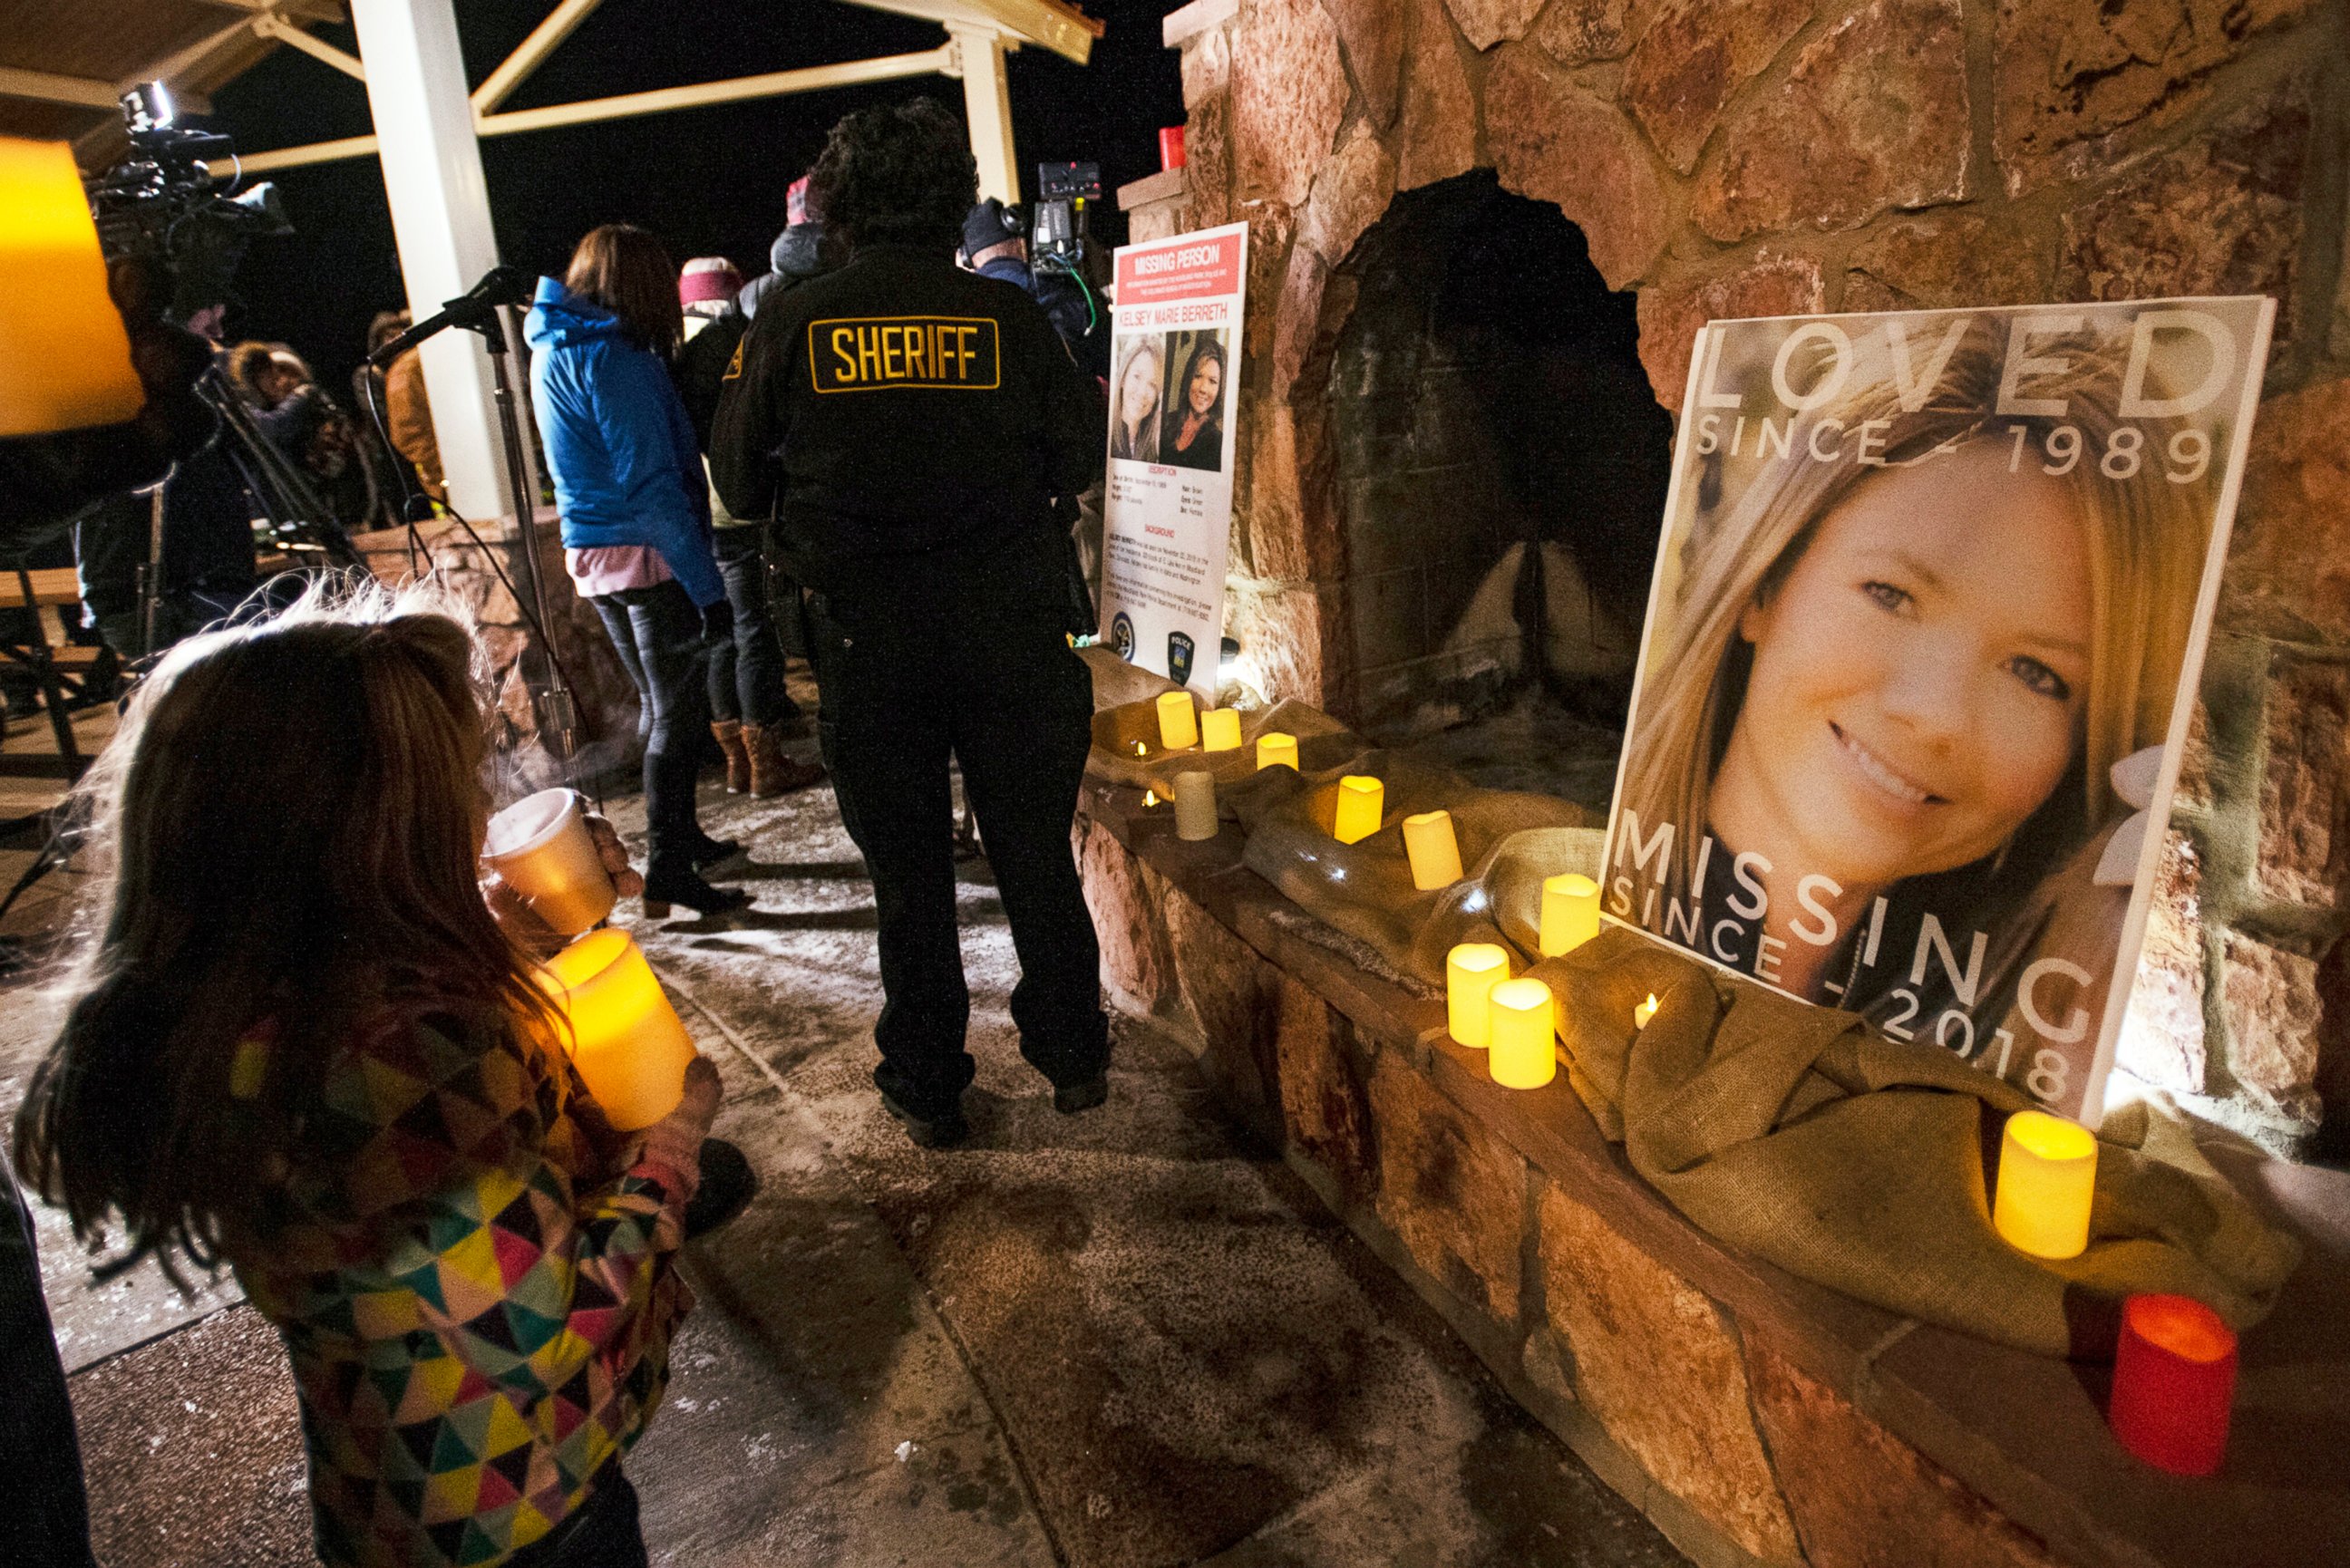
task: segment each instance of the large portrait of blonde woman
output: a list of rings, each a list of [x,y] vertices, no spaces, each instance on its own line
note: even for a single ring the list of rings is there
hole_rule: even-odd
[[[2095,1114],[2124,1011],[2265,350],[2271,306],[2230,298],[1712,323],[1697,344],[1608,843],[1605,905],[1609,917],[1798,998],[1858,1012],[1885,1033],[1947,1047],[2071,1115]]]

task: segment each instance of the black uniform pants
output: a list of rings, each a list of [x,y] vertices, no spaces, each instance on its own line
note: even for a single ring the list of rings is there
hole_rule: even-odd
[[[874,881],[885,1003],[874,1033],[883,1058],[875,1083],[917,1116],[950,1113],[976,1069],[963,1044],[969,1009],[956,919],[950,758],[959,763],[1022,968],[1010,1004],[1024,1057],[1055,1084],[1083,1081],[1107,1063],[1107,1023],[1099,1001],[1097,943],[1075,864],[1070,831],[1090,737],[1091,680],[1066,639],[1068,613],[1059,545],[1019,551],[976,563],[919,559],[891,573],[889,587],[854,595],[816,594],[808,606],[824,753],[848,830],[865,856]]]
[[[47,1306],[35,1251],[33,1222],[0,1151],[0,1455],[7,1456],[12,1494],[7,1509],[7,1561],[78,1568],[92,1564],[85,1490],[72,1407]]]

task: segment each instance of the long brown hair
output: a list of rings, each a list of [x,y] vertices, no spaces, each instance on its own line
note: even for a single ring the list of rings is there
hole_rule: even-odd
[[[666,358],[674,354],[682,336],[682,320],[677,288],[678,269],[661,242],[648,231],[629,223],[608,223],[593,229],[578,243],[563,279],[565,287],[614,313],[631,339]]]
[[[154,1254],[170,1272],[179,1253],[210,1268],[225,1241],[266,1234],[275,1194],[301,1151],[329,1062],[358,1029],[388,1013],[501,1016],[532,1041],[551,1041],[555,1020],[530,965],[491,919],[476,885],[484,662],[463,614],[426,590],[389,591],[366,582],[319,588],[285,613],[182,642],[135,696],[113,744],[78,792],[81,841],[99,893],[87,913],[82,953],[64,984],[71,1007],[17,1114],[15,1158],[27,1184],[66,1209],[78,1236],[95,1245],[119,1212],[130,1248],[102,1272]]]

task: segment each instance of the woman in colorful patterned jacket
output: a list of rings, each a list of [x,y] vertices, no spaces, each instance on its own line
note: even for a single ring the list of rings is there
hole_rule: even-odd
[[[671,1336],[691,1298],[671,1266],[718,1089],[714,1068],[697,1057],[678,1110],[633,1138],[614,1135],[568,1064],[525,944],[543,935],[500,923],[475,877],[484,817],[481,651],[459,619],[372,588],[315,597],[282,616],[184,641],[141,689],[86,793],[102,891],[68,1022],[35,1079],[16,1127],[19,1170],[94,1242],[119,1216],[129,1247],[108,1267],[224,1261],[285,1341],[301,1397],[317,1550],[334,1568],[644,1564],[634,1496],[619,1466],[661,1401]]]

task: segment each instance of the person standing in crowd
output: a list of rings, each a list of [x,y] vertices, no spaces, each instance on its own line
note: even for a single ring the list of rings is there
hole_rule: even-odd
[[[821,215],[810,208],[807,198],[808,177],[804,175],[793,182],[786,193],[787,224],[772,244],[769,254],[771,271],[743,285],[736,298],[746,322],[754,318],[761,304],[772,293],[788,290],[836,268],[840,261],[837,243],[830,238]]]
[[[990,196],[975,204],[963,220],[961,251],[967,265],[978,275],[1013,283],[1036,300],[1080,367],[1097,377],[1107,376],[1107,323],[1076,276],[1056,266],[1032,268],[1021,210]]]
[[[706,484],[691,424],[666,368],[682,333],[672,261],[656,237],[630,224],[607,224],[591,231],[577,246],[563,281],[542,277],[525,330],[534,350],[533,395],[558,509],[567,566],[581,597],[593,604],[650,715],[643,766],[650,850],[644,898],[649,915],[680,903],[705,915],[740,909],[750,901],[741,890],[712,887],[702,873],[734,857],[736,846],[710,837],[700,826],[694,792],[707,718],[706,648],[733,636],[733,615],[712,549]]]
[[[383,415],[393,451],[411,466],[423,493],[438,504],[446,505],[447,493],[419,350],[413,348],[398,357],[382,373]],[[409,313],[400,312],[400,325],[390,336],[407,329]]]
[[[406,500],[422,489],[414,467],[390,444],[386,373],[363,358],[351,373],[352,405],[357,421],[357,447],[380,500],[385,522],[395,524],[405,520],[402,509]],[[406,310],[379,311],[370,321],[366,338],[367,354],[371,354],[407,328],[411,317]]]
[[[708,685],[712,732],[725,756],[728,792],[768,798],[816,784],[827,775],[819,764],[798,762],[783,752],[782,740],[806,733],[806,721],[785,690],[785,651],[776,634],[765,566],[765,518],[737,519],[712,492],[714,550],[733,616],[733,636],[710,650]],[[723,378],[748,324],[735,303],[742,282],[739,272],[723,257],[702,257],[688,262],[678,283],[686,338],[675,360],[674,372],[701,449],[706,453]]]
[[[558,940],[515,898],[476,885],[484,826],[482,653],[465,626],[425,598],[367,587],[182,644],[134,697],[111,749],[83,787],[97,863],[109,868],[63,1030],[35,1073],[16,1125],[15,1166],[95,1247],[118,1221],[127,1246],[105,1269],[224,1262],[285,1344],[301,1407],[316,1548],[329,1568],[640,1568],[648,1562],[623,1459],[662,1404],[671,1337],[693,1299],[675,1268],[721,1088],[716,1068],[697,1055],[676,1108],[640,1134],[614,1132],[563,1053],[564,1023],[538,982],[533,954]],[[635,881],[615,834],[594,822],[600,854],[623,888]]]
[[[1068,640],[1076,629],[1063,583],[1067,545],[1052,506],[1102,473],[1105,418],[1097,384],[1076,369],[1041,309],[1016,286],[959,270],[953,250],[976,192],[976,171],[960,121],[931,99],[852,114],[835,127],[812,176],[811,202],[851,251],[845,267],[763,306],[719,407],[711,460],[719,493],[739,516],[775,509],[798,576],[806,585],[824,743],[847,825],[873,873],[885,1004],[876,1027],[881,1100],[920,1145],[945,1147],[969,1134],[961,1102],[975,1066],[963,1044],[970,1005],[957,936],[950,763],[959,763],[1010,922],[1023,973],[1010,1001],[1024,1054],[1053,1085],[1055,1107],[1075,1114],[1106,1098],[1108,1035],[1098,988],[1098,948],[1071,851],[1070,831],[1090,736],[1091,681]]]

